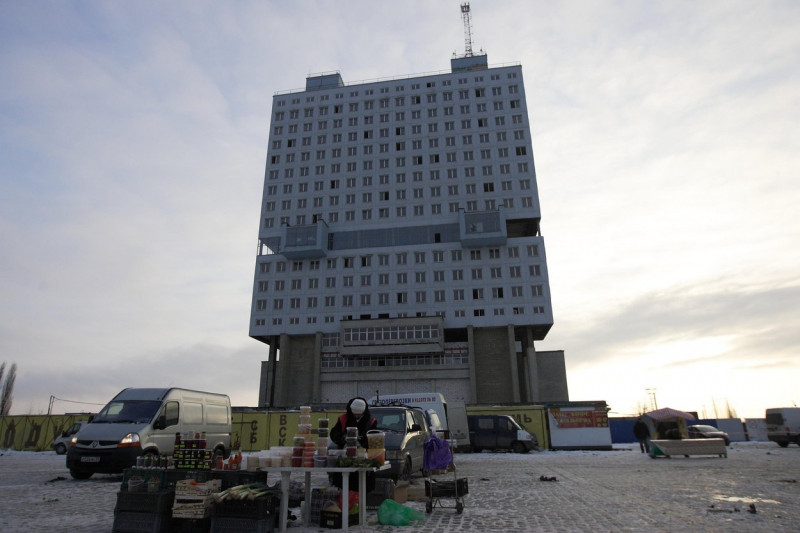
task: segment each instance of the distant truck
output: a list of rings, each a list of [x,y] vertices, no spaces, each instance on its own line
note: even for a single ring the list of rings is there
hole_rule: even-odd
[[[472,452],[479,452],[483,450],[499,450],[503,449],[512,451],[516,453],[527,453],[532,450],[538,449],[538,442],[536,436],[525,430],[510,415],[488,414],[468,415],[469,435],[470,448]]]
[[[176,388],[127,388],[118,394],[87,424],[74,436],[67,452],[66,465],[74,479],[87,479],[95,473],[121,473],[124,469],[135,465],[137,457],[141,455],[168,456],[173,455],[176,433],[206,433],[207,446],[215,455],[230,456],[232,426],[230,401],[227,395]]]
[[[782,447],[787,447],[791,442],[800,445],[800,408],[771,408],[766,410],[766,427],[768,439],[777,443]]]

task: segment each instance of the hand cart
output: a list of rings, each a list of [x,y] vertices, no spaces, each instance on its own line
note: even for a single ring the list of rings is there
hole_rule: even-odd
[[[423,464],[423,469],[425,476],[425,493],[428,498],[426,505],[426,512],[430,514],[435,506],[454,508],[457,514],[462,514],[464,506],[463,498],[468,492],[468,478],[458,478],[450,446],[450,442],[433,435],[424,443]],[[452,480],[446,479],[435,479],[433,475],[444,475],[452,473]],[[451,499],[455,502],[453,507],[443,505],[441,499]]]

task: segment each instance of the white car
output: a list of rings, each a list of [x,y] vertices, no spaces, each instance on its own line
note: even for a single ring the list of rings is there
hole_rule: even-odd
[[[64,455],[67,451],[70,445],[72,438],[87,422],[83,421],[80,421],[73,424],[63,432],[60,436],[55,439],[51,445],[58,455]]]

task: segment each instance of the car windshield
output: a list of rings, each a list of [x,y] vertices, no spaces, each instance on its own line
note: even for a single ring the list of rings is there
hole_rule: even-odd
[[[372,414],[377,420],[377,429],[398,432],[404,432],[406,427],[405,422],[405,411],[399,410],[392,410],[390,411],[373,411]]]
[[[122,401],[113,401],[104,407],[93,420],[94,423],[148,423],[151,421],[161,405],[161,401],[143,401],[126,400]]]

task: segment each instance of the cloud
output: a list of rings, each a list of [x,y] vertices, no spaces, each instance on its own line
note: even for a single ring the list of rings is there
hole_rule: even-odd
[[[307,74],[339,70],[346,82],[447,70],[452,52],[463,53],[464,30],[457,5],[413,0],[400,6],[358,0],[347,4],[310,2],[105,2],[0,3],[0,65],[8,82],[0,85],[0,294],[0,348],[2,359],[19,362],[15,406],[22,410],[46,410],[48,395],[104,402],[124,386],[178,384],[233,393],[235,404],[256,404],[259,366],[267,347],[246,337],[272,94],[303,87]],[[800,33],[795,31],[800,5],[784,2],[652,2],[540,3],[471,1],[473,47],[488,51],[490,65],[521,62],[524,73],[556,325],[538,349],[565,349],[573,399],[606,398],[618,405],[635,405],[646,382],[688,410],[705,400],[686,389],[686,375],[714,375],[714,388],[757,412],[767,403],[788,402],[798,336],[796,274],[800,265],[796,133],[800,110]]]

